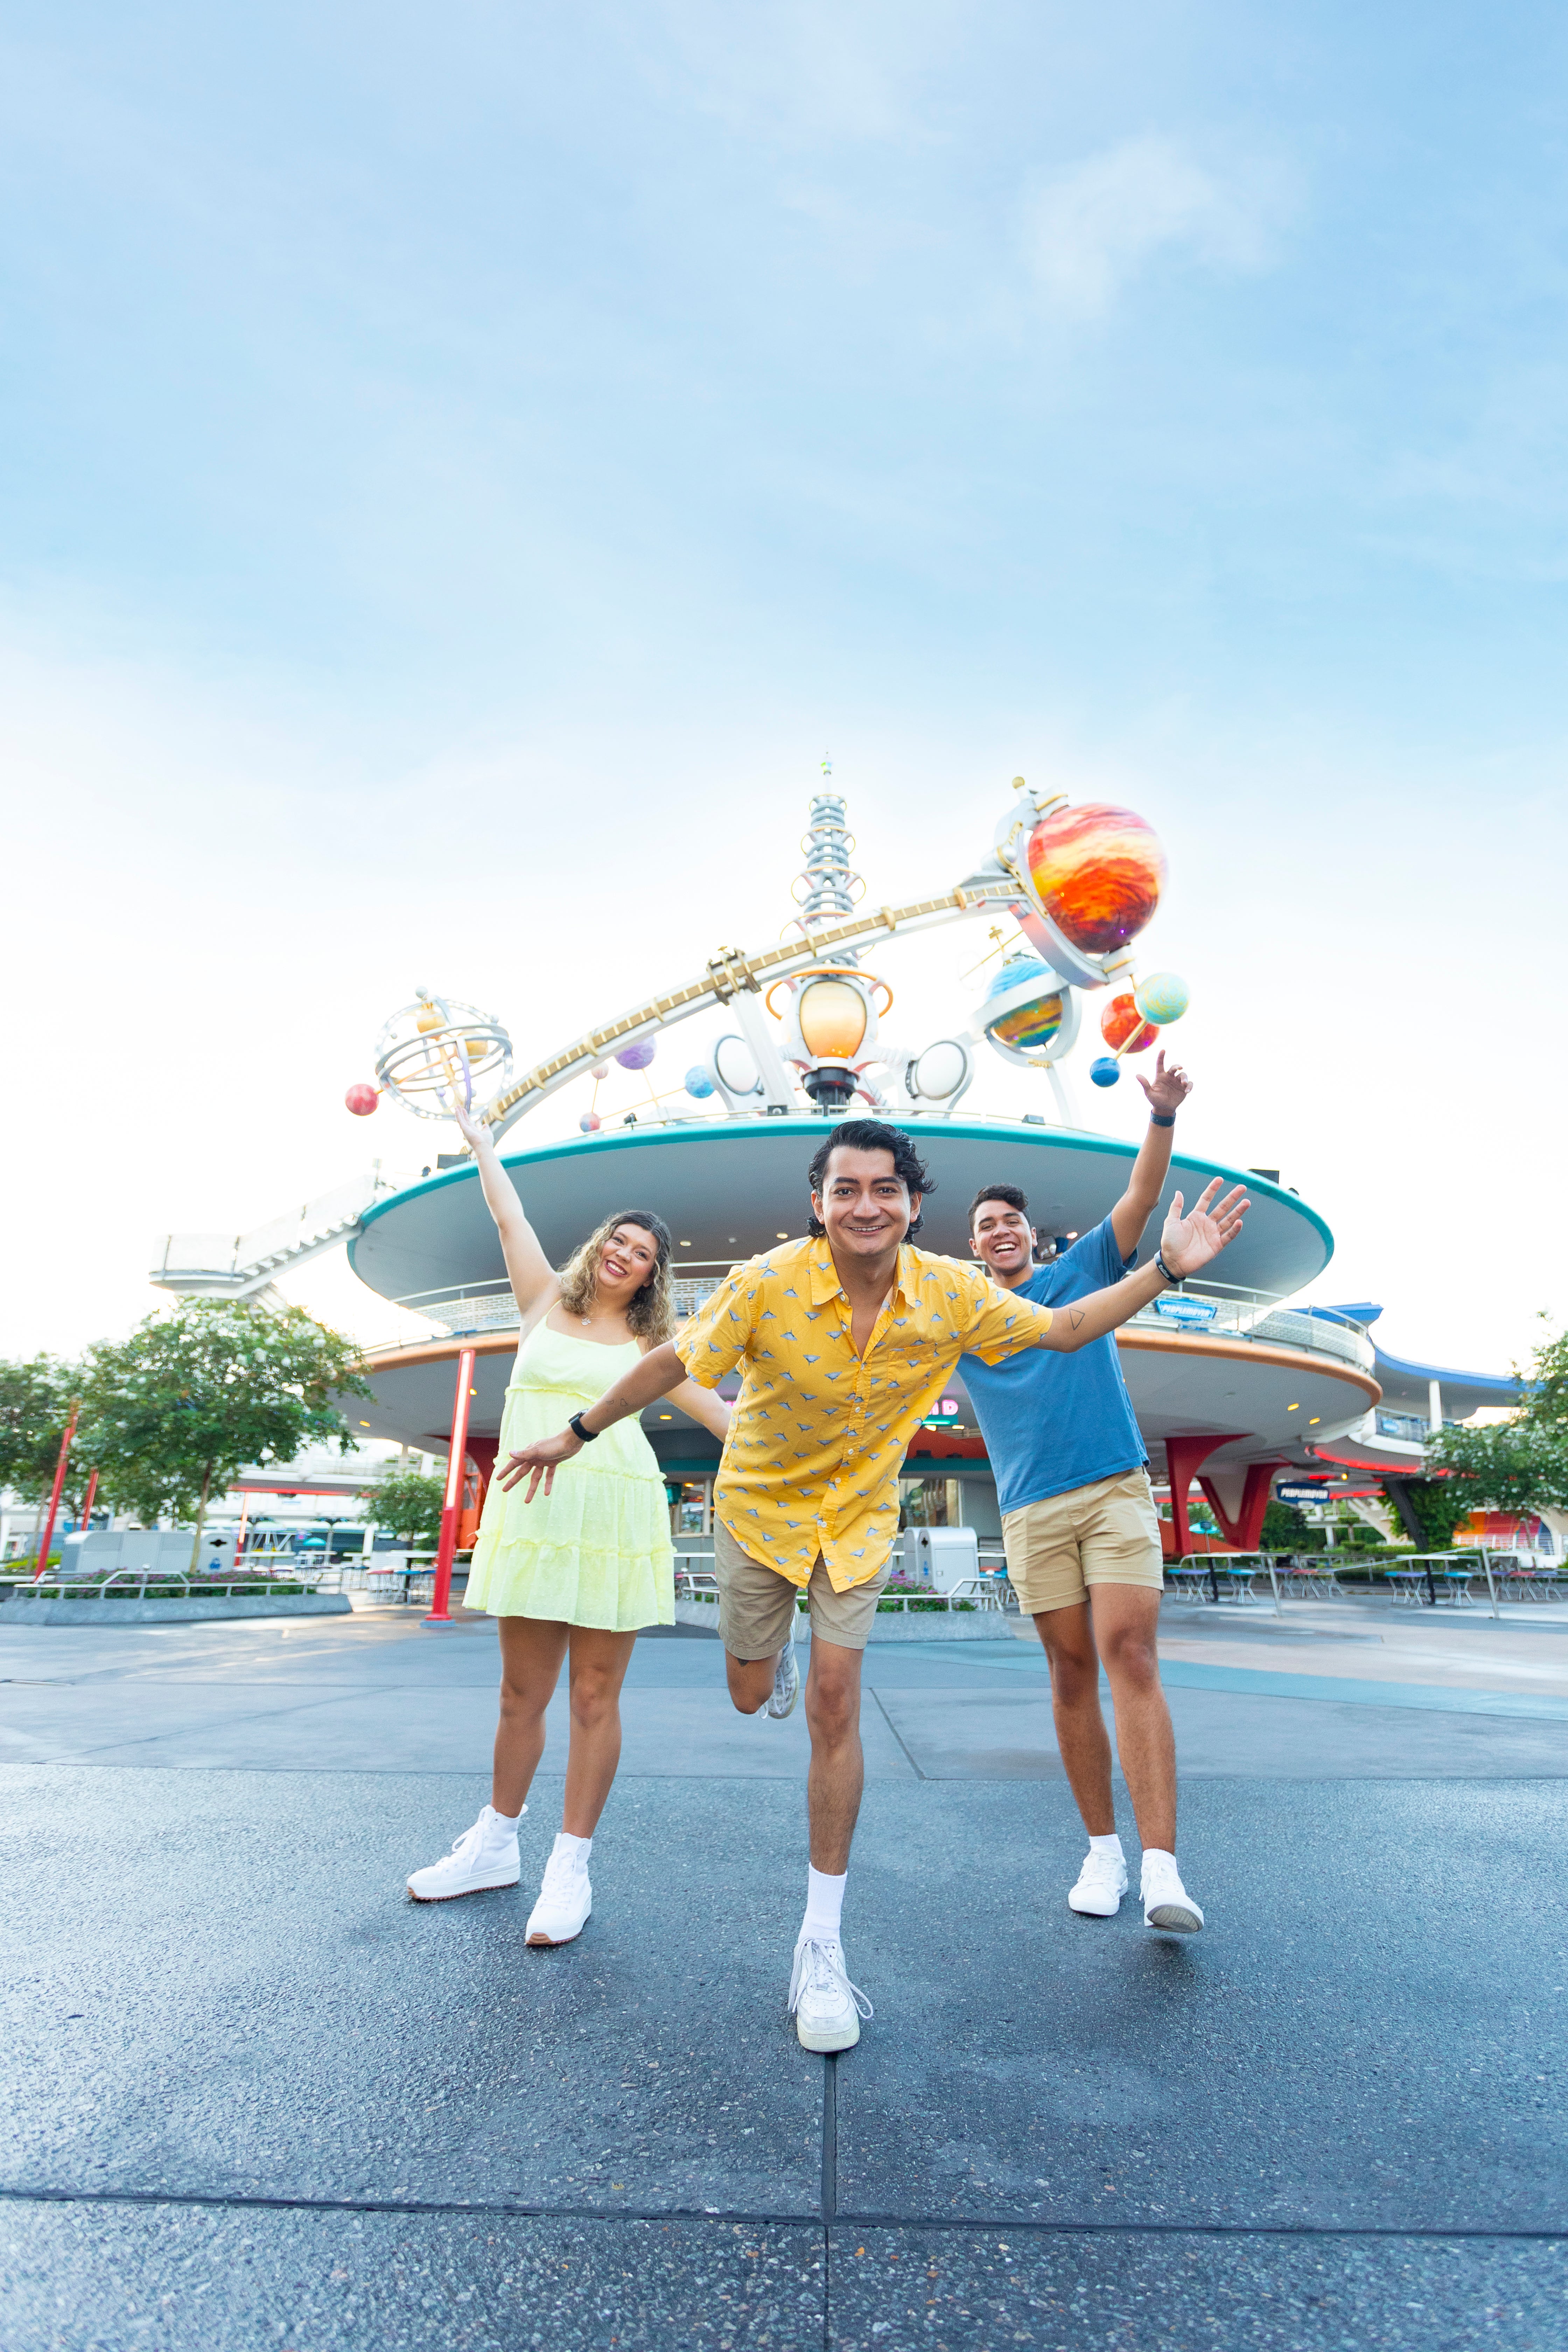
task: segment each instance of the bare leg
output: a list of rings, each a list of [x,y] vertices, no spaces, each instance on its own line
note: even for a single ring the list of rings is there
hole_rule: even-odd
[[[1089,1836],[1110,1835],[1115,1828],[1111,1784],[1111,1748],[1100,1706],[1100,1659],[1087,1603],[1079,1603],[1035,1614],[1034,1622],[1047,1657],[1051,1679],[1054,1722],[1064,1769]]]
[[[558,1680],[571,1629],[563,1623],[505,1616],[497,1621],[502,1664],[500,1719],[495,1742],[491,1802],[496,1811],[511,1819],[521,1811],[545,1744],[544,1713]]]
[[[1176,1769],[1173,1730],[1158,1672],[1157,1633],[1161,1592],[1131,1584],[1098,1584],[1090,1588],[1093,1633],[1110,1685],[1115,1717],[1117,1749],[1143,1847],[1174,1853],[1176,1827]]]
[[[820,1872],[838,1876],[846,1872],[863,1790],[864,1769],[859,1727],[862,1652],[826,1642],[814,1633],[805,1697],[805,1715],[813,1746],[807,1785],[811,1865]]]
[[[586,1839],[593,1835],[614,1781],[621,1753],[620,1691],[636,1641],[636,1633],[576,1627],[570,1629],[570,1685],[571,1727],[563,1823],[567,1833]]]
[[[765,1659],[742,1661],[726,1652],[726,1666],[728,1687],[733,1705],[742,1714],[755,1715],[763,1707],[772,1693],[775,1675],[782,1651]]]

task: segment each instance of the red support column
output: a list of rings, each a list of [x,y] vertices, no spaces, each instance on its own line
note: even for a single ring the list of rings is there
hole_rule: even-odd
[[[467,1453],[467,1433],[470,1402],[470,1390],[476,1361],[476,1349],[467,1347],[459,1352],[446,1491],[436,1565],[431,1612],[423,1622],[426,1624],[450,1624],[449,1598],[452,1568],[462,1507]]]
[[[1264,1516],[1268,1506],[1274,1471],[1291,1466],[1287,1460],[1279,1459],[1247,1465],[1238,1516],[1233,1519],[1221,1500],[1215,1486],[1210,1478],[1199,1475],[1198,1483],[1215,1516],[1227,1542],[1243,1553],[1257,1551]]]
[[[34,1580],[40,1580],[45,1571],[68,1465],[70,1448],[79,1412],[79,1404],[73,1402],[68,1420],[63,1433],[46,1520],[42,1533]]]
[[[88,1528],[94,1506],[99,1478],[99,1468],[95,1465],[91,1470],[79,1525],[84,1531]]]
[[[1164,1443],[1170,1483],[1173,1523],[1176,1531],[1178,1558],[1190,1552],[1193,1545],[1187,1510],[1188,1490],[1203,1462],[1219,1447],[1237,1441],[1244,1433],[1225,1433],[1209,1435],[1169,1436]]]

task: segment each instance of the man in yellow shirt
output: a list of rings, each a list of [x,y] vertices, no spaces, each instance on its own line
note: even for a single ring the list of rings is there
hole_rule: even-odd
[[[1205,1265],[1238,1230],[1246,1205],[1239,1186],[1215,1206],[1216,1180],[1186,1218],[1177,1193],[1151,1265],[1056,1311],[1000,1289],[983,1270],[911,1246],[930,1184],[910,1139],[880,1120],[847,1119],[829,1131],[810,1164],[811,1235],[735,1268],[675,1340],[656,1348],[562,1433],[510,1456],[502,1485],[530,1475],[530,1492],[616,1420],[644,1408],[689,1377],[709,1389],[738,1364],[745,1367],[715,1488],[715,1560],[730,1693],[741,1712],[788,1715],[799,1686],[793,1649],[797,1592],[806,1592],[813,1635],[805,1701],[810,1737],[808,1902],[795,1951],[789,2001],[803,2045],[826,2052],[851,2047],[871,2006],[848,1980],[840,1936],[842,1900],[864,1777],[858,1726],[861,1662],[898,1527],[898,1478],[909,1443],[962,1353],[993,1363],[1028,1347],[1074,1352],[1121,1324],[1165,1288]]]

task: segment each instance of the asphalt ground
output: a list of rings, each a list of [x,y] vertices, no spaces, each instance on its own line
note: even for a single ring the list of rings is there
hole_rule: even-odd
[[[867,1671],[868,1792],[845,1917],[850,1967],[878,2009],[857,2051],[826,2063],[798,2050],[784,2011],[803,1893],[805,1726],[735,1717],[710,1635],[645,1639],[627,1675],[624,1769],[594,1849],[595,1916],[576,1946],[533,1952],[522,1931],[559,1811],[564,1722],[553,1719],[516,1889],[430,1908],[406,1902],[405,1874],[442,1851],[484,1801],[497,1662],[484,1622],[434,1633],[393,1611],[308,1623],[0,1633],[5,2124],[0,2167],[0,2343],[7,2352],[324,2352],[327,2347],[1551,2347],[1568,2337],[1563,2048],[1568,1972],[1562,1850],[1568,1752],[1568,1625],[1299,1610],[1284,1622],[1169,1606],[1163,1633],[1184,1780],[1180,1854],[1210,1925],[1184,1941],[1067,1911],[1082,1839],[1056,1753],[1042,1661],[1026,1642],[872,1647]]]

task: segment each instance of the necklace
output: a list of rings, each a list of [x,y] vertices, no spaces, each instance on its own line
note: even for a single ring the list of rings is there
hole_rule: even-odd
[[[592,1318],[585,1315],[580,1318],[580,1321],[583,1328],[586,1328],[591,1327]]]

